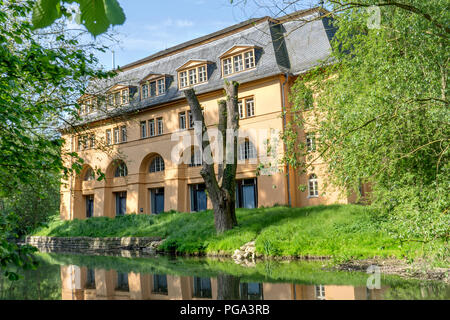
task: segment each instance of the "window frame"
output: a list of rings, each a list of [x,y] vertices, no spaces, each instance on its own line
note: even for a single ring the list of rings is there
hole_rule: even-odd
[[[315,132],[308,132],[310,133],[306,133],[306,137],[305,139],[307,152],[315,152],[316,150],[316,136]]]
[[[319,196],[318,179],[316,174],[312,173],[308,176],[308,198],[318,198]],[[313,187],[311,190],[311,182]],[[312,193],[314,194],[311,194]]]
[[[149,135],[147,136],[152,137],[156,136],[156,130],[155,121],[156,123],[155,119],[150,119],[151,120],[148,120],[149,131],[148,133]]]
[[[206,62],[184,69],[178,70],[178,87],[180,90],[193,86],[201,84],[208,82],[208,69],[207,67],[208,63]],[[201,73],[204,74],[204,80],[200,81],[200,68],[204,68],[204,72]],[[191,71],[194,71],[193,76],[194,74],[195,82],[191,82]],[[183,86],[182,83],[186,83]],[[184,80],[186,81],[181,81]]]
[[[164,134],[164,128],[163,119],[162,117],[158,117],[157,119],[156,117],[156,135],[159,135],[157,136]],[[160,125],[161,123],[161,127]]]
[[[120,139],[121,139],[120,143],[123,143],[127,142],[127,127],[124,125],[120,127]]]
[[[147,132],[147,121],[140,121],[140,131],[141,139],[143,139],[148,137]]]
[[[142,100],[155,97],[162,95],[166,93],[166,76],[162,76],[160,77],[154,78],[142,81],[140,85],[141,99]],[[152,94],[152,86],[154,83],[154,94]],[[146,89],[147,95],[144,95],[144,86]]]
[[[106,145],[112,145],[112,133],[111,129],[107,129],[105,132],[105,135]]]
[[[238,145],[238,160],[241,161],[245,161],[258,158],[258,154],[255,146],[251,140],[247,138],[245,140]],[[241,147],[243,144],[243,155],[241,151]]]
[[[250,96],[243,97],[238,99],[238,107],[239,119],[245,119],[255,117],[256,104],[254,95]],[[252,111],[253,109],[253,114],[249,116],[248,114],[247,101],[249,100],[253,100],[253,104]],[[241,108],[242,110],[242,116],[241,113]]]
[[[221,57],[221,64],[222,78],[256,68],[256,58],[255,47],[243,50],[237,53],[226,55]],[[246,54],[251,52],[251,55],[253,63],[250,63],[251,66],[247,67],[247,60]],[[236,71],[236,65],[235,61],[237,57],[241,57],[240,58],[241,63],[239,65],[243,68]],[[227,71],[229,70],[231,71],[225,74],[225,66],[227,63]],[[229,69],[228,67],[228,60],[231,64]]]
[[[165,172],[165,163],[163,158],[159,155],[157,155],[150,161],[149,168],[149,173]]]
[[[179,129],[182,130],[186,130],[187,128],[186,116],[186,112],[184,110],[183,112],[179,112]]]

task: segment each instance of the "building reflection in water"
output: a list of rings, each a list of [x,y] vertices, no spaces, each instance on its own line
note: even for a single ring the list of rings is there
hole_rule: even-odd
[[[126,273],[102,269],[92,269],[70,265],[61,267],[62,293],[62,300],[174,300],[231,299],[254,300],[374,300],[381,299],[387,287],[370,290],[363,286],[337,285],[303,285],[287,283],[271,283],[241,282],[238,277],[227,275],[220,275],[215,278],[208,278],[192,276],[177,276],[157,274]]]

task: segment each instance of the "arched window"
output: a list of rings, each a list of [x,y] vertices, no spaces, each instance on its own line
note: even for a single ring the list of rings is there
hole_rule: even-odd
[[[253,159],[256,158],[256,150],[252,142],[250,142],[247,138],[244,142],[239,145],[238,159],[241,160]]]
[[[149,170],[150,172],[150,173],[162,171],[164,171],[165,167],[164,166],[164,161],[162,157],[161,156],[157,156],[151,161],[150,166]]]
[[[83,179],[85,181],[91,181],[95,179],[95,174],[93,169],[89,167],[86,172]]]
[[[126,164],[122,161],[120,161],[116,166],[115,173],[115,177],[124,177],[128,175],[128,172]]]
[[[309,193],[309,197],[317,197],[319,196],[318,187],[318,182],[317,177],[315,174],[311,174],[309,177],[308,184]]]

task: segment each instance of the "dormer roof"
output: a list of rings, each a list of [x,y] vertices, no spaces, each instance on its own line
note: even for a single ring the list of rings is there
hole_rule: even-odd
[[[176,69],[176,71],[180,71],[181,70],[190,68],[207,63],[208,64],[213,63],[213,62],[208,60],[202,59],[191,59]]]
[[[240,53],[241,52],[246,51],[250,49],[254,49],[256,48],[260,49],[261,47],[255,45],[247,44],[244,44],[240,45],[234,45],[219,56],[220,60],[221,59],[228,56]]]

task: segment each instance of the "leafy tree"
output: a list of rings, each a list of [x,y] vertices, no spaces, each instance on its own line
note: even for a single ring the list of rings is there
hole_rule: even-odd
[[[87,47],[80,46],[77,35],[73,35],[60,28],[65,23],[55,24],[55,28],[36,31],[30,22],[34,1],[10,1],[0,0],[0,84],[0,96],[0,196],[2,208],[0,208],[0,266],[13,280],[17,275],[8,271],[9,265],[32,266],[33,262],[30,258],[31,248],[26,246],[19,247],[11,240],[24,230],[23,226],[26,216],[12,209],[20,209],[18,189],[22,191],[22,195],[28,194],[30,188],[40,185],[35,180],[42,178],[41,183],[58,176],[63,172],[66,175],[81,167],[81,160],[75,161],[72,167],[64,167],[63,156],[61,146],[63,142],[57,129],[70,115],[77,119],[77,108],[76,99],[83,94],[87,81],[91,77],[102,78],[110,75],[96,70],[97,61]],[[34,196],[42,201],[51,189],[39,188]]]
[[[448,241],[450,234],[450,217],[449,208],[450,198],[449,161],[450,117],[448,96],[449,28],[448,1],[435,0],[429,1],[410,0],[394,2],[389,1],[361,0],[357,1],[328,1],[331,12],[335,12],[333,24],[338,29],[331,46],[333,50],[329,60],[311,72],[297,79],[292,91],[291,98],[293,107],[289,114],[292,120],[283,137],[287,147],[286,161],[294,167],[306,169],[314,166],[318,156],[322,157],[328,164],[331,174],[329,181],[350,191],[357,191],[361,183],[368,183],[372,186],[371,203],[383,213],[383,218],[391,220],[391,230],[404,241],[431,241],[437,239]],[[298,129],[302,130],[307,126],[314,126],[317,130],[318,153],[307,154],[304,141],[299,141]],[[379,26],[370,26],[371,12],[365,9],[372,5],[377,5],[381,13],[381,22]],[[304,100],[314,91],[314,107],[309,111]]]

